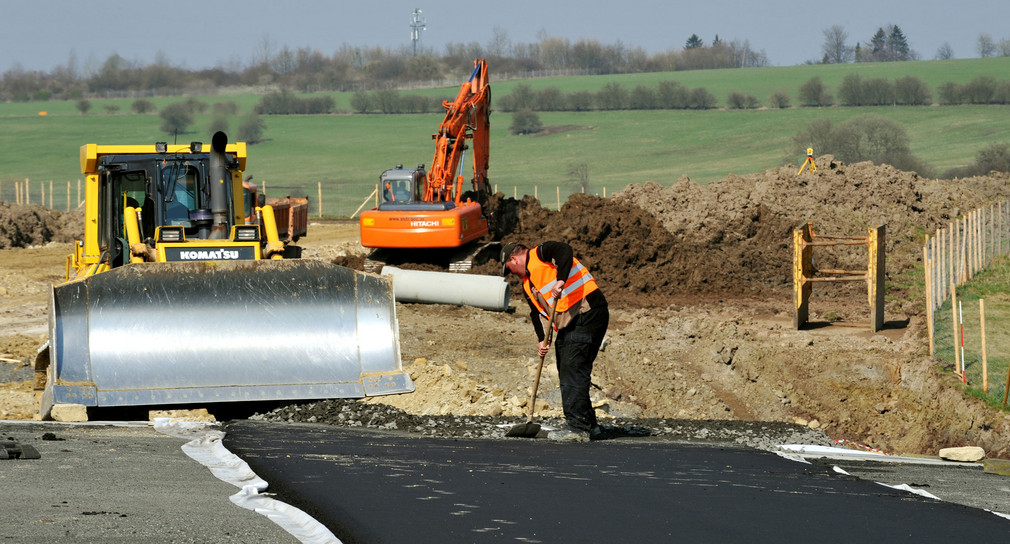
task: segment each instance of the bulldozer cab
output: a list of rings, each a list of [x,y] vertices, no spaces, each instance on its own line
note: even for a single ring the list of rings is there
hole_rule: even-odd
[[[165,213],[165,225],[181,226],[192,230],[193,224],[191,213],[200,209],[197,186],[198,172],[196,168],[189,164],[172,164],[171,168],[161,169],[161,182]]]
[[[146,176],[143,171],[111,171],[104,174],[105,182],[99,185],[99,213],[98,243],[101,251],[108,254],[111,267],[118,267],[128,262],[127,240],[124,211],[128,205],[143,210],[143,204],[148,202],[147,209],[153,209],[146,191]],[[153,233],[153,214],[142,213],[141,231]]]
[[[167,157],[163,155],[135,156],[129,157],[110,155],[101,158],[99,192],[99,248],[109,252],[111,266],[116,267],[128,261],[125,209],[131,206],[139,211],[140,238],[150,246],[154,246],[156,228],[163,226],[183,227],[186,239],[206,239],[209,235],[211,220],[210,190],[208,180],[208,156]],[[232,204],[229,200],[227,218],[229,229],[233,221]]]

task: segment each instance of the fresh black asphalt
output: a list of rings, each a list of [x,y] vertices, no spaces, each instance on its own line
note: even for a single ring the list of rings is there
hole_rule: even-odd
[[[422,438],[404,433],[309,425],[283,425],[238,420],[227,425],[224,444],[270,484],[269,492],[314,516],[345,543],[515,542],[810,542],[849,542],[865,540],[890,542],[1003,541],[1010,532],[1010,521],[983,510],[939,501],[833,472],[828,465],[799,463],[767,452],[734,446],[687,444],[638,437],[589,443],[557,443],[542,439],[464,440]]]

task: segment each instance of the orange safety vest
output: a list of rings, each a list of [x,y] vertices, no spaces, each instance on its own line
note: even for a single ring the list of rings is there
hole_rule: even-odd
[[[557,302],[554,329],[564,328],[581,310],[581,302],[585,296],[598,289],[597,284],[587,268],[577,259],[573,257],[573,265]],[[554,305],[554,298],[551,292],[552,287],[557,280],[557,269],[553,264],[540,260],[535,248],[528,251],[527,268],[529,275],[523,285],[525,292],[537,308],[546,323],[549,318],[549,309]]]

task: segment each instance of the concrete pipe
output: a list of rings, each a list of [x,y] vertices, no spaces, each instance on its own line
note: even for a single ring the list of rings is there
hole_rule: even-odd
[[[391,276],[393,280],[394,299],[399,302],[433,303],[459,305],[467,305],[494,311],[504,311],[508,310],[511,293],[509,284],[503,277],[467,274],[409,270],[384,265],[380,274]]]

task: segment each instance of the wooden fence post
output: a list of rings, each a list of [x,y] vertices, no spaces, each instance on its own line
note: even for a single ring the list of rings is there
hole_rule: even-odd
[[[985,322],[984,299],[979,299],[980,320],[981,342],[982,369],[983,377],[983,390],[985,394],[988,394],[987,359]]]
[[[958,348],[958,321],[956,295],[956,288],[952,283],[951,290],[952,316],[953,324],[953,348],[955,356],[955,372],[960,373],[961,364],[960,360],[960,356]]]
[[[947,251],[948,275],[951,283],[955,282],[954,269],[954,255],[953,253],[955,244],[954,243],[954,223],[949,221],[948,228],[950,238],[947,247]]]
[[[923,257],[925,280],[925,287],[927,303],[926,314],[930,357],[934,355],[933,311],[935,302],[933,298],[933,290],[931,285],[932,273],[932,264],[929,257],[929,252],[927,248],[929,240],[927,235],[926,243],[923,247]]]

